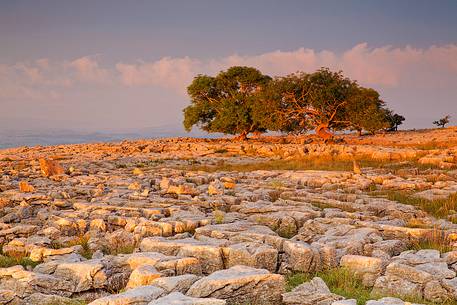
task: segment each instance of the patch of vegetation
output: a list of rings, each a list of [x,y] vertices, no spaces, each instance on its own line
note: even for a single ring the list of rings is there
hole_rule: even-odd
[[[315,277],[320,277],[326,283],[330,290],[332,292],[350,299],[356,299],[358,305],[362,305],[371,299],[371,290],[363,285],[361,279],[357,277],[351,272],[344,268],[334,268],[336,269],[331,269],[314,273],[305,274],[301,273],[291,275],[287,279],[286,290],[290,291],[297,286],[303,283],[311,280]]]
[[[108,249],[104,249],[103,253],[110,255],[129,254],[133,253],[135,249],[135,245],[115,245],[117,246],[106,248]]]
[[[228,153],[228,150],[226,149],[216,149],[214,152],[214,153],[219,154],[223,154]]]
[[[269,182],[269,186],[275,189],[281,189],[286,187],[286,185],[283,181],[275,179],[270,181]]]
[[[79,235],[70,241],[62,244],[58,243],[51,243],[52,247],[56,249],[63,248],[73,247],[74,246],[79,245],[82,247],[82,251],[79,254],[87,259],[91,259],[93,255],[94,252],[89,248],[89,236],[85,235]]]
[[[374,295],[371,289],[364,286],[361,279],[353,274],[354,273],[347,269],[339,267],[340,268],[336,268],[318,272],[305,274],[301,273],[292,274],[286,278],[286,290],[289,291],[303,283],[310,281],[315,277],[320,277],[327,285],[331,292],[349,299],[357,299],[357,305],[364,305],[368,300],[377,299],[389,296],[394,297],[398,297],[407,302],[424,304],[429,305],[457,305],[457,301],[451,300],[439,303],[430,302],[426,301],[419,297],[409,297],[390,295]]]
[[[215,211],[214,209],[213,215],[215,219],[215,221],[217,224],[221,224],[224,223],[225,217],[225,213],[223,211],[216,209]]]
[[[403,204],[412,205],[438,218],[445,218],[450,215],[454,214],[457,209],[457,193],[451,194],[448,198],[442,199],[429,200],[415,196],[413,192],[393,190],[377,192],[372,193],[375,196],[380,196],[385,197],[390,200],[399,202]]]
[[[280,197],[282,193],[281,191],[277,190],[272,190],[274,191],[269,191],[268,194],[272,202],[276,202]]]
[[[7,256],[2,254],[1,256],[0,254],[0,268],[4,268],[11,267],[17,265],[22,265],[26,269],[28,265],[29,266],[33,268],[39,264],[39,262],[32,261],[30,258],[24,256],[20,257],[15,257]]]
[[[442,253],[448,252],[453,250],[451,238],[449,236],[445,231],[435,228],[433,230],[413,241],[411,245],[410,244],[410,249],[415,250],[428,249],[432,249],[440,251]]]
[[[352,159],[340,157],[324,156],[318,157],[303,157],[287,159],[279,159],[246,163],[230,163],[221,161],[214,165],[206,165],[199,162],[194,162],[188,161],[188,165],[181,168],[181,169],[189,171],[220,172],[219,171],[247,172],[259,170],[314,170],[337,171],[353,171],[353,163]],[[385,169],[394,173],[398,170],[408,168],[416,168],[420,170],[426,170],[438,168],[436,165],[428,165],[420,164],[415,160],[411,160],[398,163],[393,163],[389,161],[376,160],[362,157],[356,160],[361,168],[368,168]],[[272,187],[282,187],[282,183],[277,183],[272,180]],[[372,189],[376,186],[370,186]]]
[[[418,218],[410,218],[406,224],[405,226],[409,228],[418,228],[425,229],[430,228],[430,225],[424,222],[422,219]]]

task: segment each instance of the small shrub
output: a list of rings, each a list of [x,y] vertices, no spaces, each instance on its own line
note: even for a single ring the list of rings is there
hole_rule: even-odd
[[[80,235],[78,236],[77,236],[72,240],[63,244],[55,243],[52,244],[52,247],[56,249],[63,248],[72,247],[78,245],[82,246],[82,251],[80,254],[87,259],[91,259],[93,254],[93,252],[89,247],[89,236],[85,235]]]
[[[364,304],[371,299],[371,290],[363,285],[361,279],[357,277],[350,271],[344,268],[336,268],[310,274],[295,274],[287,278],[286,290],[289,291],[301,284],[310,280],[316,276],[322,278],[322,279],[333,293],[343,296],[346,298],[352,298],[357,300],[357,304],[360,305]]]
[[[448,216],[453,214],[457,209],[457,193],[452,194],[448,198],[442,199],[429,200],[415,196],[414,197],[414,193],[403,191],[392,190],[374,193],[375,196],[383,196],[390,200],[399,202],[403,204],[412,205],[438,218],[445,218]]]
[[[426,249],[434,249],[439,251],[442,253],[448,252],[453,250],[452,242],[448,235],[445,231],[435,228],[423,236],[420,237],[413,241],[409,249],[417,250]]]
[[[224,223],[225,217],[225,213],[219,210],[215,210],[213,213],[214,219],[215,217],[215,221],[217,224],[221,224]]]
[[[286,290],[289,291],[303,283],[311,280],[316,276],[321,278],[327,285],[331,292],[349,299],[357,299],[357,305],[364,305],[368,300],[377,299],[388,296],[393,297],[397,297],[407,302],[424,304],[429,305],[439,305],[437,303],[425,301],[420,297],[408,297],[392,295],[374,295],[370,288],[364,286],[361,279],[353,274],[354,273],[347,269],[339,267],[314,273],[305,274],[301,273],[289,275],[286,279]],[[448,300],[439,304],[442,305],[457,305],[457,301],[453,300]]]
[[[4,268],[11,267],[17,265],[22,265],[26,269],[28,265],[29,266],[33,268],[40,263],[38,262],[32,261],[31,259],[25,256],[13,256],[15,257],[4,255],[5,254],[0,254],[0,268]]]
[[[228,153],[228,150],[226,149],[216,149],[214,152],[214,153],[219,154],[223,154]]]

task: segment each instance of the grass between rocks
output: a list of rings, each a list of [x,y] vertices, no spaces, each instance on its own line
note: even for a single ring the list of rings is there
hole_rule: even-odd
[[[452,242],[453,243],[452,239],[445,231],[435,228],[423,236],[413,241],[409,248],[413,250],[430,249],[438,250],[442,253],[448,252],[453,250]]]
[[[30,259],[31,258],[25,257],[15,257],[7,256],[2,254],[1,256],[0,254],[0,268],[4,268],[11,267],[17,265],[22,265],[25,269],[29,266],[33,268],[37,265],[39,264],[39,262],[35,262]]]
[[[181,168],[188,171],[195,171],[214,172],[225,171],[246,172],[260,170],[315,170],[338,171],[353,171],[353,161],[346,158],[335,158],[323,156],[318,158],[313,157],[286,159],[279,159],[256,162],[244,163],[229,163],[222,160],[214,165],[210,165],[200,164],[198,160],[191,160],[188,165]],[[415,167],[419,170],[426,170],[436,168],[436,166],[419,164],[416,160],[409,160],[401,162],[383,161],[364,158],[356,158],[358,165],[362,168],[376,168],[387,169],[394,172],[400,169]]]
[[[34,268],[35,266],[39,264],[39,262],[37,262],[33,261],[22,253],[18,253],[14,255],[6,255],[3,251],[3,245],[0,245],[0,268],[4,268],[11,267],[17,265],[21,265],[25,268],[30,267]]]
[[[357,305],[365,305],[368,300],[383,298],[388,296],[386,295],[381,296],[372,294],[371,288],[365,287],[363,284],[361,279],[348,270],[340,267],[340,268],[331,269],[314,273],[307,273],[309,274],[300,273],[292,274],[286,278],[286,290],[290,291],[301,284],[309,281],[316,277],[320,277],[327,285],[331,292],[344,297],[347,299],[357,299]],[[390,297],[398,297],[407,302],[424,304],[429,305],[438,305],[438,303],[431,302],[426,301],[419,297],[406,297],[392,296]],[[450,300],[440,304],[443,305],[457,305],[457,301]]]
[[[388,190],[390,191],[373,192],[372,195],[385,197],[390,200],[399,202],[403,204],[412,205],[438,218],[447,218],[451,215],[457,213],[457,192],[451,195],[445,199],[441,199],[429,200],[422,198],[414,196],[413,192],[393,190]],[[457,219],[452,219],[451,217],[450,221],[457,223]]]

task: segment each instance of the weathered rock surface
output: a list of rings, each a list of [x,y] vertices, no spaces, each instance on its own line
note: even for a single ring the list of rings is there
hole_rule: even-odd
[[[371,144],[372,137],[352,138],[344,145],[303,144],[303,139],[283,138],[281,143],[276,139],[236,143],[228,140],[188,139],[141,140],[128,142],[68,145],[0,150],[0,242],[2,249],[0,276],[0,303],[11,305],[58,303],[71,304],[80,300],[95,304],[241,304],[346,304],[355,304],[332,293],[319,278],[298,286],[292,292],[284,293],[284,276],[298,272],[309,273],[336,268],[345,268],[361,279],[364,285],[383,295],[405,296],[412,294],[437,303],[457,299],[457,224],[457,212],[450,210],[446,219],[436,219],[417,207],[386,199],[383,191],[406,194],[427,200],[454,198],[457,188],[457,159],[457,149],[448,143],[457,143],[456,130],[444,131],[436,130],[409,134],[400,141],[389,133],[375,140],[384,145]],[[271,159],[311,160],[315,158],[348,162],[348,171],[289,170],[227,171],[231,163],[236,167],[261,162],[269,163]],[[408,251],[431,236],[444,237],[449,252],[443,253],[433,250]],[[352,160],[356,158],[383,161],[383,168],[359,166],[354,173]],[[416,146],[429,136],[448,148],[422,150]],[[402,300],[385,298],[371,304],[401,304]]]
[[[284,291],[284,280],[283,276],[276,274],[272,274],[263,269],[257,269],[241,265],[232,267],[229,269],[215,272],[208,276],[199,280],[192,285],[187,293],[188,296],[197,297],[207,297],[225,299],[228,304],[236,304],[243,303],[273,305],[281,302],[281,295]]]
[[[320,277],[315,277],[310,281],[306,283],[302,284],[295,288],[290,292],[283,294],[283,303],[287,305],[329,305],[334,304],[335,301],[342,300],[343,297],[331,293],[324,281]]]

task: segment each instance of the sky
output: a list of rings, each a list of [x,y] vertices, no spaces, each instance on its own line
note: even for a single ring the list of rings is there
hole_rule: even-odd
[[[311,72],[323,66],[343,72],[363,85],[378,90],[389,107],[406,117],[404,128],[432,128],[432,122],[447,114],[452,115],[451,124],[457,124],[457,5],[457,1],[385,0],[334,1],[254,0],[131,1],[103,0],[92,1],[0,0],[0,130],[49,129],[81,130],[89,132],[130,132],[150,128],[182,130],[182,109],[190,103],[185,89],[195,75],[202,73],[212,75],[233,65],[253,66],[272,76],[284,75],[298,71]]]

